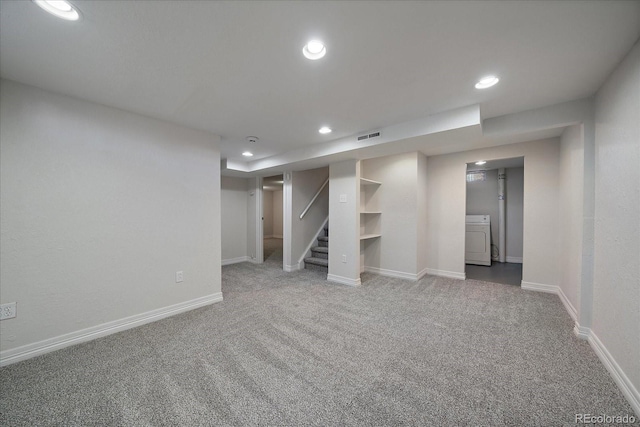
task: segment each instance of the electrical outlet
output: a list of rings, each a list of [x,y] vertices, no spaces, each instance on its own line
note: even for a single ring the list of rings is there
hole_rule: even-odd
[[[11,318],[16,318],[17,306],[16,302],[11,302],[13,303],[9,303],[0,305],[0,320],[10,319]]]
[[[176,283],[180,283],[183,282],[183,271],[177,271],[176,274]]]
[[[344,253],[342,256],[342,263],[346,263],[347,261],[347,257]]]

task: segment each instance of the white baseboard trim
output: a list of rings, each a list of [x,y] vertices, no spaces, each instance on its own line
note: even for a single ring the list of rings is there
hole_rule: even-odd
[[[222,260],[221,264],[222,266],[249,261],[252,259],[248,256],[244,256],[242,257],[238,257],[230,259]]]
[[[590,328],[580,326],[578,322],[576,321],[573,329],[574,333],[579,339],[586,340],[590,337],[591,333],[591,332]]]
[[[454,272],[442,270],[427,268],[423,270],[426,274],[456,279],[462,280],[466,280],[466,274],[464,273]]]
[[[577,320],[577,311],[563,291],[562,288],[558,287],[558,291],[557,293],[566,310],[569,314],[573,321],[576,322]]]
[[[588,341],[592,348],[612,377],[632,407],[638,417],[640,417],[640,394],[609,352],[604,345],[592,331],[591,332]]]
[[[556,285],[538,284],[540,283],[521,281],[521,288],[524,290],[534,291],[541,292],[556,294],[557,295],[559,291],[559,287]]]
[[[419,280],[421,279],[428,274],[427,271],[429,269],[425,268],[424,269],[417,273],[417,280]]]
[[[303,269],[303,266],[299,263],[292,265],[284,265],[283,270],[286,272],[290,272],[297,271]]]
[[[360,286],[361,282],[360,278],[354,279],[352,279],[344,277],[331,274],[327,274],[327,281],[333,282],[350,286]]]
[[[418,275],[416,274],[386,269],[378,268],[377,267],[365,266],[363,271],[389,277],[404,279],[415,281],[419,280]]]
[[[507,256],[506,258],[506,262],[509,263],[518,263],[522,264],[523,262],[523,258],[521,257],[513,257]]]
[[[184,312],[222,301],[223,297],[221,292],[158,309],[153,310],[77,331],[0,352],[0,366],[4,366],[25,360],[73,345],[89,341],[149,323]]]

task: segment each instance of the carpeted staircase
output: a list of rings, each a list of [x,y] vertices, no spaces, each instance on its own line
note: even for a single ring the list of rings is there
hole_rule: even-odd
[[[328,272],[328,253],[329,233],[328,222],[323,229],[324,233],[321,233],[317,238],[318,245],[311,248],[311,257],[304,258],[305,269],[322,271],[324,272]]]

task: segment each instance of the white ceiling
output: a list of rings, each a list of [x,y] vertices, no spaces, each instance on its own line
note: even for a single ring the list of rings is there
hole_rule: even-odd
[[[512,158],[489,160],[483,165],[476,165],[475,162],[467,164],[467,171],[484,170],[490,170],[504,168],[513,168],[524,167],[524,157],[516,157]],[[482,158],[477,160],[483,160]]]
[[[72,0],[84,18],[75,23],[58,20],[39,9],[32,1],[0,1],[0,70],[2,77],[61,93],[220,134],[222,158],[245,163],[241,152],[250,147],[256,154],[252,161],[477,103],[484,119],[591,96],[640,37],[640,1],[537,1],[515,2],[456,1],[398,2],[370,1],[347,2],[91,1]],[[302,56],[301,48],[311,37],[324,40],[328,53],[321,61],[309,61]],[[502,78],[498,86],[478,92],[472,85],[481,77],[494,72]],[[335,129],[331,135],[320,135],[316,130],[325,124]],[[261,140],[251,148],[244,137],[256,135]]]

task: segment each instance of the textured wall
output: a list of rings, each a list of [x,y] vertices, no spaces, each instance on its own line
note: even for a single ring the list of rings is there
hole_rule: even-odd
[[[640,386],[640,284],[640,45],[638,43],[597,93],[595,118],[596,144],[596,168],[595,247],[593,309],[593,331],[605,346],[635,386],[637,394]]]
[[[561,137],[560,150],[560,203],[559,207],[560,267],[560,279],[559,284],[562,290],[577,311],[579,307],[578,294],[582,276],[583,208],[584,154],[584,145],[581,124],[566,128]]]
[[[18,317],[1,322],[1,349],[6,350],[220,292],[220,167],[216,136],[111,108],[58,95],[8,81],[1,81],[0,132],[1,301],[18,303]],[[175,284],[175,272],[184,271],[184,283]]]

